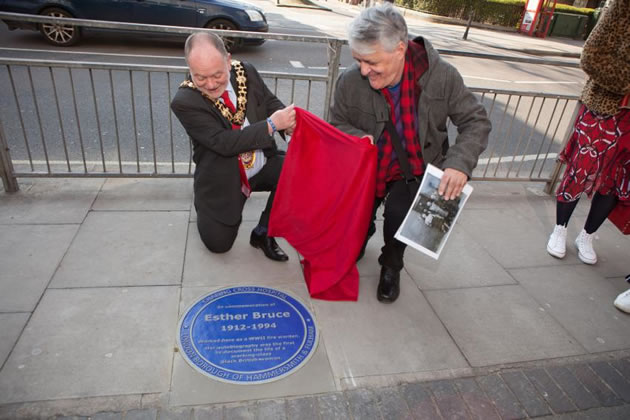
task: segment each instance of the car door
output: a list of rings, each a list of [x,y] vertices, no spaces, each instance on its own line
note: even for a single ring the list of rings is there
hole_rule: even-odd
[[[139,23],[154,24],[177,26],[197,26],[197,5],[195,1],[187,0],[133,0],[133,22]]]
[[[68,4],[71,13],[76,13],[76,17],[81,18],[100,20],[124,22],[129,22],[132,17],[132,4],[131,0],[82,0],[62,1],[58,0],[56,1],[47,1],[46,3],[53,5],[58,2],[61,6]]]

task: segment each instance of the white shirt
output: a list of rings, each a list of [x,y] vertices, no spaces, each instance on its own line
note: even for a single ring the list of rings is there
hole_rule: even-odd
[[[247,178],[250,179],[260,171],[267,161],[262,149],[254,150],[255,156],[253,167],[245,170]],[[237,98],[236,93],[233,88],[229,81],[226,89],[229,97],[232,102],[236,106],[237,102]],[[242,129],[248,126],[250,124],[246,116],[244,122],[240,129]],[[221,99],[222,103],[224,101]]]

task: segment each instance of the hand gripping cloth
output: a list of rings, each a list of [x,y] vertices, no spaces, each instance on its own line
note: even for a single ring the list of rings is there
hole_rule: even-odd
[[[377,149],[367,138],[359,138],[344,133],[307,111],[296,108],[297,124],[291,139],[277,187],[269,223],[269,236],[284,237],[302,256],[303,272],[311,297],[326,300],[358,300],[359,275],[356,265],[356,260],[365,239],[371,216],[375,195]]]

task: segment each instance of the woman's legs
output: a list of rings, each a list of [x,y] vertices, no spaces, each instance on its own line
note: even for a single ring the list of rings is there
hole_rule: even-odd
[[[594,195],[584,228],[587,234],[593,234],[601,226],[618,202],[618,198],[614,194],[602,195],[597,192]]]
[[[566,254],[566,242],[567,226],[571,216],[579,200],[579,199],[569,202],[563,202],[558,200],[556,206],[556,224],[549,238],[547,246],[547,252],[551,255],[558,258],[563,258]]]
[[[575,243],[578,250],[578,256],[583,263],[590,264],[595,264],[597,261],[597,256],[593,247],[593,239],[592,234],[600,227],[617,203],[617,198],[614,194],[602,195],[596,192],[594,195],[584,228],[577,237]]]
[[[565,202],[557,201],[556,212],[556,224],[563,226],[566,228],[573,212],[577,205],[579,200],[579,198],[573,201]]]

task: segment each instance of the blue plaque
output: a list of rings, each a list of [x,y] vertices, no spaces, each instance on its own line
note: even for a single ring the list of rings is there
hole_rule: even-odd
[[[225,382],[241,384],[257,384],[269,382],[285,377],[301,367],[310,359],[317,346],[318,334],[312,314],[300,301],[284,292],[269,288],[254,286],[239,286],[217,290],[201,298],[186,311],[179,323],[178,340],[180,351],[187,362],[197,370],[214,379]]]

